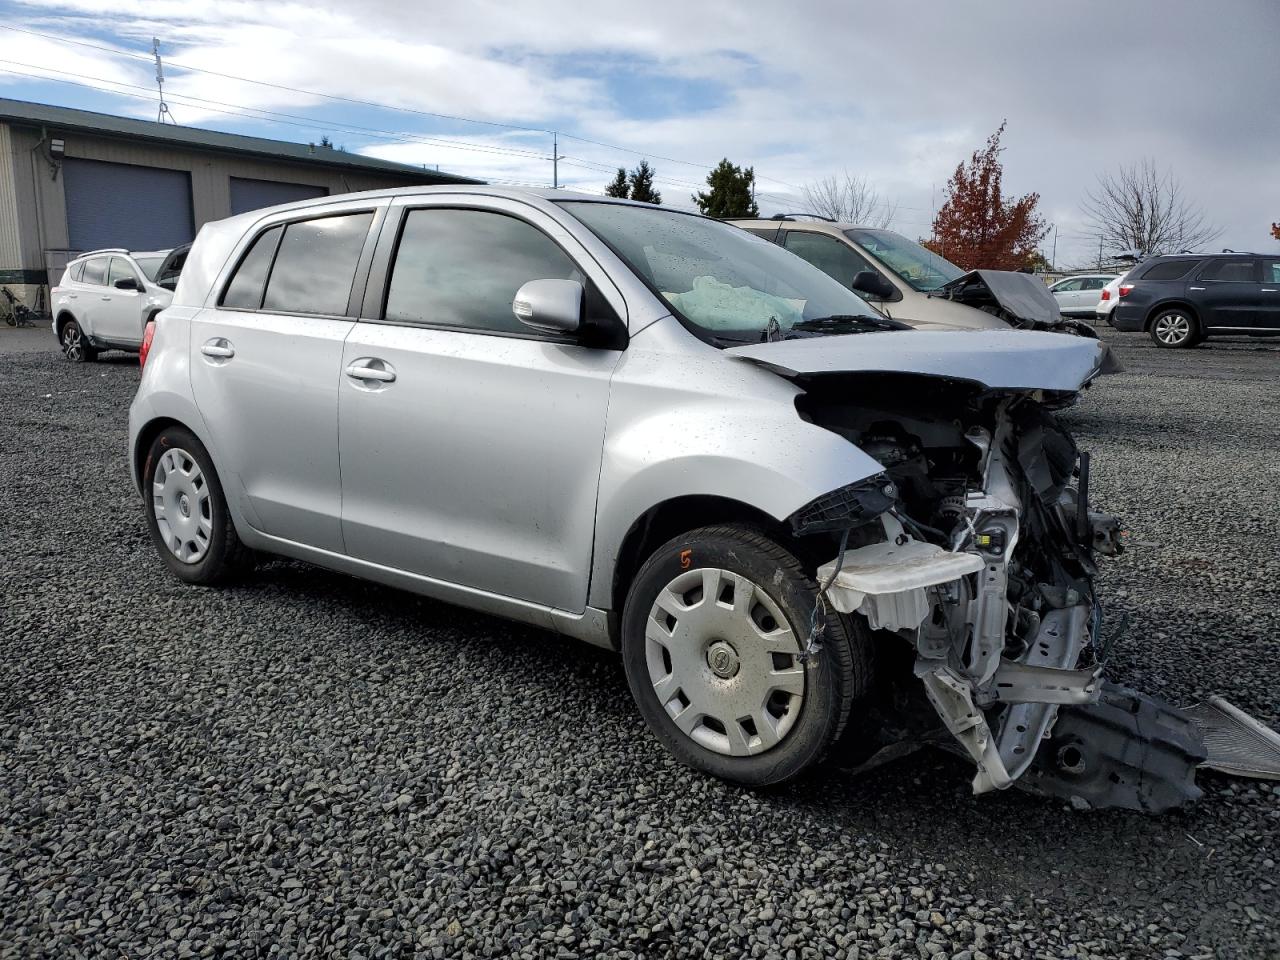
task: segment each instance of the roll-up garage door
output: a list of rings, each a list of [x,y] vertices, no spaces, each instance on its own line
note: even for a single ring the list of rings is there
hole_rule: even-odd
[[[86,250],[114,247],[142,250],[166,249],[189,242],[194,238],[191,183],[188,172],[151,167],[74,158],[66,158],[62,166],[70,245],[73,249]]]
[[[233,215],[270,206],[326,196],[328,192],[326,188],[305,184],[244,178],[230,177],[231,211]]]

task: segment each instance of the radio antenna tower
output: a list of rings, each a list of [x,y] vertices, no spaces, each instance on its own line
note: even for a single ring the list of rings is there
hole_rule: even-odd
[[[164,80],[162,62],[160,52],[159,38],[153,37],[153,51],[156,69],[156,78],[159,95],[159,102],[157,118],[157,122],[162,123],[167,122],[177,124],[169,107],[164,98],[163,87]]]

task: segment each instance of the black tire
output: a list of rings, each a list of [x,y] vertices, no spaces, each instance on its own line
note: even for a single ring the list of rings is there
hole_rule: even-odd
[[[153,543],[161,559],[175,576],[189,584],[212,585],[228,582],[252,567],[253,554],[240,540],[235,530],[213,462],[203,444],[187,429],[176,425],[163,430],[153,441],[145,459],[142,474],[145,519]],[[167,543],[157,516],[153,486],[160,478],[162,457],[175,450],[181,459],[193,462],[208,488],[207,500],[201,500],[201,506],[207,505],[207,540],[203,541],[203,552],[192,562],[179,558]]]
[[[674,581],[695,571],[718,568],[751,581],[756,600],[748,615],[757,622],[763,608],[758,598],[762,591],[786,620],[801,649],[807,641],[818,586],[793,553],[756,530],[734,524],[697,529],[667,542],[650,556],[631,583],[623,613],[621,643],[624,667],[632,693],[647,724],[664,746],[682,763],[725,780],[750,787],[772,786],[795,778],[817,763],[842,733],[854,702],[866,692],[871,677],[869,635],[859,622],[842,616],[827,605],[820,653],[804,670],[804,691],[796,716],[788,720],[790,727],[776,743],[754,754],[733,756],[709,748],[681,730],[656,692],[649,665],[646,632],[658,594]],[[691,653],[706,669],[696,683],[733,683],[716,677],[711,665],[714,648]],[[734,652],[735,669],[749,670],[744,658],[760,654],[764,646],[744,647],[742,659]],[[754,737],[755,722],[736,730],[749,740]],[[672,675],[677,676],[668,654],[659,652]],[[678,709],[682,692],[666,702]],[[794,658],[781,666],[793,668],[800,663]],[[739,635],[727,638],[739,643],[750,638]],[[716,720],[721,734],[725,725]],[[792,707],[780,707],[784,715]]]
[[[96,360],[98,352],[90,343],[76,320],[70,319],[65,322],[60,330],[59,338],[60,346],[65,357],[72,362],[82,363]]]
[[[1157,347],[1168,349],[1183,349],[1193,347],[1203,340],[1200,325],[1196,318],[1188,309],[1181,307],[1172,307],[1160,311],[1153,316],[1149,325],[1149,335]]]

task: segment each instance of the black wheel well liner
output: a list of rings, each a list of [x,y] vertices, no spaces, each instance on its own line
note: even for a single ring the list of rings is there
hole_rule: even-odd
[[[136,443],[131,453],[137,479],[139,493],[144,492],[146,480],[143,475],[143,470],[147,453],[156,436],[165,429],[171,426],[175,426],[190,430],[187,425],[176,419],[167,417],[159,417],[150,421],[142,427],[138,434]]]
[[[1200,319],[1197,308],[1186,299],[1171,299],[1158,303],[1149,309],[1144,320],[1143,331],[1148,332],[1155,317],[1161,312],[1175,307],[1184,309],[1191,314],[1192,318],[1199,327]]]
[[[57,335],[60,339],[62,330],[65,325],[68,321],[77,319],[69,310],[63,309],[57,315],[55,321],[55,329]]]
[[[758,508],[734,499],[712,495],[689,495],[666,500],[650,508],[634,521],[622,541],[614,565],[611,589],[611,610],[621,614],[629,587],[639,569],[657,547],[683,533],[702,527],[733,523],[741,523],[758,529],[785,545],[797,550],[798,543],[784,522],[779,521]]]

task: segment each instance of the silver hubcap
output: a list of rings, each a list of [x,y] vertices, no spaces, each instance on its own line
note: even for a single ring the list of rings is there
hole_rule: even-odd
[[[1189,338],[1191,331],[1191,324],[1189,318],[1181,314],[1166,314],[1156,320],[1155,327],[1156,336],[1163,343],[1170,345],[1180,344]]]
[[[81,333],[77,325],[69,324],[63,329],[62,342],[65,355],[72,360],[79,360],[83,354],[83,343]]]
[[[185,563],[198,563],[206,553],[212,538],[212,503],[205,477],[193,457],[183,449],[173,448],[166,451],[157,462],[153,477],[153,505],[160,535],[166,546],[173,555]]]
[[[784,739],[797,721],[805,692],[805,667],[797,660],[801,646],[777,604],[751,580],[730,571],[712,568],[682,572],[659,593],[646,624],[646,660],[649,678],[660,703],[682,732],[704,748],[723,755],[744,756],[763,753]]]

